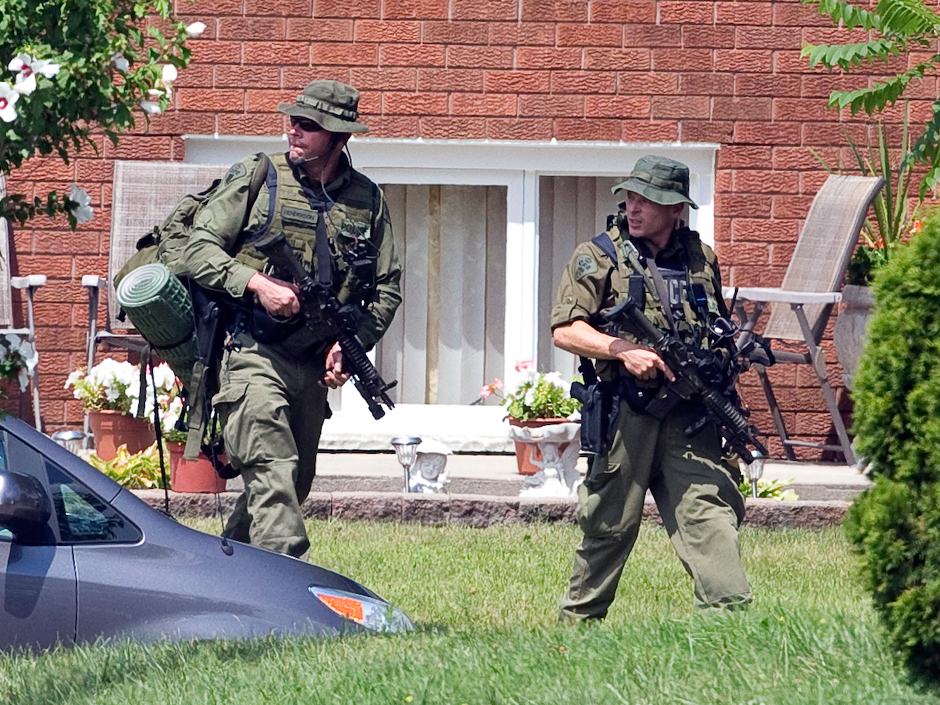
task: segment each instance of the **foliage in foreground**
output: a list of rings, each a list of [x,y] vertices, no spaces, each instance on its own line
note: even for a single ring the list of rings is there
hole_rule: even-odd
[[[873,594],[875,605],[884,618],[895,646],[918,675],[940,683],[940,217],[934,216],[925,223],[924,230],[902,249],[876,279],[874,290],[876,305],[854,391],[856,444],[860,455],[869,461],[875,485],[855,502],[849,514],[848,535],[862,553],[865,582]]]
[[[338,703],[375,704],[543,703],[554,705],[761,703],[768,705],[916,703],[940,705],[940,697],[907,684],[878,628],[877,620],[854,575],[856,563],[839,529],[822,532],[744,530],[743,553],[757,599],[748,611],[729,614],[698,613],[692,606],[691,586],[660,528],[645,525],[608,621],[594,628],[557,628],[555,610],[578,534],[574,527],[553,525],[499,526],[487,529],[311,521],[312,560],[360,580],[406,610],[419,623],[417,632],[406,635],[325,640],[305,639],[141,646],[128,644],[63,650],[43,656],[0,657],[0,705],[107,705],[175,703],[278,704]]]

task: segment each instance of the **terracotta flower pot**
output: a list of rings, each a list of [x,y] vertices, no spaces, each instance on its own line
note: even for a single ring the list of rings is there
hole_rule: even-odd
[[[134,454],[142,451],[154,444],[156,440],[153,427],[148,420],[137,418],[132,415],[110,410],[89,411],[89,425],[94,438],[94,449],[97,456],[106,461],[114,459],[117,454],[117,448],[122,445],[126,445],[129,453]]]
[[[531,461],[543,461],[541,452],[536,443],[527,443],[514,439],[518,472],[523,475],[534,475],[541,469]],[[566,418],[546,418],[523,421],[509,417],[509,425],[525,428],[539,428],[544,426],[571,422]],[[559,446],[559,452],[563,453],[570,444],[566,443]]]
[[[171,482],[172,491],[184,493],[217,493],[226,491],[226,481],[218,475],[210,460],[202,452],[196,461],[187,460],[182,457],[184,449],[183,443],[167,443],[170,458]],[[224,464],[224,456],[220,456]]]

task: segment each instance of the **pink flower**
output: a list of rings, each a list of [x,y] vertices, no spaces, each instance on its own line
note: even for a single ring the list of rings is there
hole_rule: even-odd
[[[525,370],[530,369],[534,364],[532,360],[525,360],[523,361],[518,361],[515,366],[515,370],[518,372]]]

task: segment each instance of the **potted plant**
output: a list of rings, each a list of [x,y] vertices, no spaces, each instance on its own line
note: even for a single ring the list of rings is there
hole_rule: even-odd
[[[81,400],[88,417],[97,456],[106,461],[116,457],[118,447],[125,444],[129,453],[134,454],[144,450],[154,443],[155,436],[152,424],[154,396],[153,389],[147,395],[143,418],[136,417],[140,396],[140,366],[107,358],[89,370],[82,368],[71,373],[66,382],[65,389],[72,388],[74,397]],[[172,394],[176,379],[169,366],[164,363],[153,369],[157,396]]]
[[[570,384],[566,382],[558,372],[541,373],[534,370],[530,361],[516,364],[516,371],[520,373],[516,386],[511,391],[503,392],[503,382],[498,379],[482,388],[480,398],[498,397],[507,410],[507,418],[512,428],[529,430],[512,432],[519,472],[524,475],[533,475],[538,472],[542,454],[538,448],[538,443],[545,440],[546,432],[534,432],[530,430],[552,425],[569,424],[566,429],[559,428],[552,435],[557,438],[562,431],[567,440],[557,450],[562,454],[572,442],[579,442],[580,403],[569,395]]]

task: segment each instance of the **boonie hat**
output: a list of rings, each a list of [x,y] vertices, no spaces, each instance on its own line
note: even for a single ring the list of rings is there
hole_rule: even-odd
[[[365,133],[370,130],[367,126],[357,121],[359,116],[357,111],[360,94],[356,88],[338,81],[321,79],[313,81],[306,86],[294,103],[279,103],[278,111],[289,116],[306,117],[316,122],[324,129],[330,132],[347,133]]]
[[[644,156],[637,161],[632,172],[627,176],[626,180],[612,188],[612,192],[616,194],[621,191],[628,191],[636,193],[655,203],[663,205],[674,205],[687,202],[692,208],[699,208],[689,196],[689,168],[684,164],[672,159],[656,156]]]

